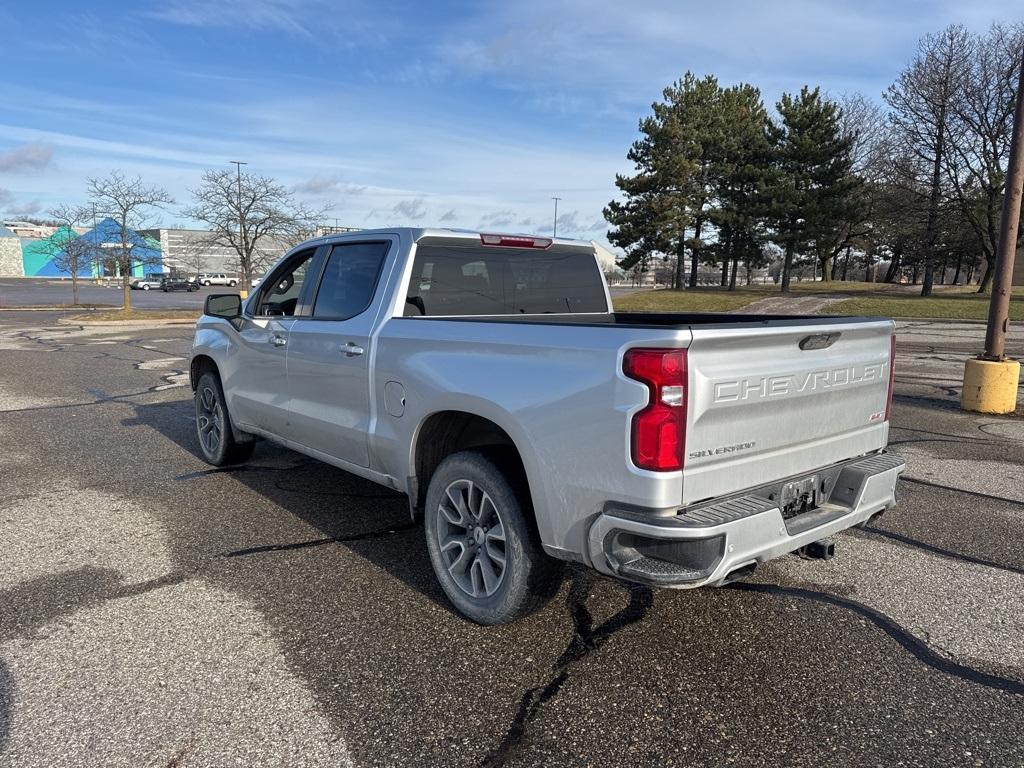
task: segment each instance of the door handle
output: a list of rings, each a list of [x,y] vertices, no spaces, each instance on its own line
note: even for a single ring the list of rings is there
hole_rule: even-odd
[[[287,339],[284,337],[279,335],[271,336],[271,343],[276,347],[284,347],[287,343]]]
[[[349,357],[361,355],[365,353],[365,349],[353,342],[348,342],[342,349],[345,355]]]

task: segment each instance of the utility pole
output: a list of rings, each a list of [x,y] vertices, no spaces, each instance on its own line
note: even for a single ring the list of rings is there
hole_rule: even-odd
[[[557,235],[558,202],[563,198],[557,197],[550,198],[554,201],[554,208],[553,231],[553,238],[558,236]]]
[[[1005,358],[1005,337],[1009,323],[1009,308],[1022,194],[1024,190],[1024,50],[1022,50],[1015,105],[1014,118],[1001,219],[1000,232],[989,311],[984,353],[976,359],[966,363],[961,403],[962,409],[987,413],[1011,413],[1015,410],[1021,363]]]
[[[240,169],[242,165],[247,165],[247,162],[239,161],[229,161],[229,163],[236,165],[237,183],[237,204],[239,223],[239,241],[242,254],[247,254],[246,236],[245,233],[241,200],[241,182]],[[243,293],[247,294],[249,288],[248,277],[243,271]]]
[[[103,275],[103,264],[102,260],[96,253],[96,228],[97,224],[96,217],[96,205],[92,202],[92,230],[91,234],[93,239],[91,245],[93,261],[95,262],[97,272],[96,279],[97,284],[99,284]]]

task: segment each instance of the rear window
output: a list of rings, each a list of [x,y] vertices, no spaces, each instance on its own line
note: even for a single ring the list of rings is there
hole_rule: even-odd
[[[602,313],[608,311],[603,281],[594,255],[584,252],[563,253],[511,248],[428,246],[417,248],[404,312],[405,316],[441,316],[569,313]]]

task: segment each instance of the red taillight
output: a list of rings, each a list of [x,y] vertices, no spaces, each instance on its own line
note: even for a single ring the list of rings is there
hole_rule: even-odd
[[[494,246],[524,248],[545,249],[551,246],[552,242],[551,238],[546,238],[523,236],[517,236],[493,234],[480,234],[482,245]]]
[[[891,421],[894,384],[895,357],[896,351],[896,337],[894,333],[890,340],[889,374],[888,383],[887,400],[885,414],[885,421]]]
[[[685,449],[687,360],[685,350],[633,348],[624,354],[623,367],[625,375],[648,385],[649,397],[647,406],[634,415],[632,425],[632,458],[635,465],[643,469],[659,471],[672,471],[682,469]]]

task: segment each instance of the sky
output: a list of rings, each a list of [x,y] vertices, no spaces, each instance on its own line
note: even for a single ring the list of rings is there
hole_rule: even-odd
[[[877,99],[911,57],[919,37],[955,22],[981,32],[994,21],[1019,21],[1024,14],[1017,0],[857,0],[774,0],[592,2],[549,0],[480,3],[385,0],[191,0],[67,3],[41,1],[0,4],[0,212],[6,219],[42,215],[56,204],[85,202],[86,179],[118,169],[169,190],[177,204],[152,216],[152,225],[190,225],[181,213],[205,168],[231,168],[229,160],[246,161],[251,172],[275,177],[310,206],[330,206],[324,222],[350,226],[441,226],[547,234],[552,230],[554,196],[559,197],[558,235],[606,241],[602,208],[616,196],[615,174],[631,172],[625,153],[638,135],[637,124],[664,87],[688,71],[716,74],[724,85],[745,81],[760,87],[767,103],[808,83],[836,96],[857,91]]]

